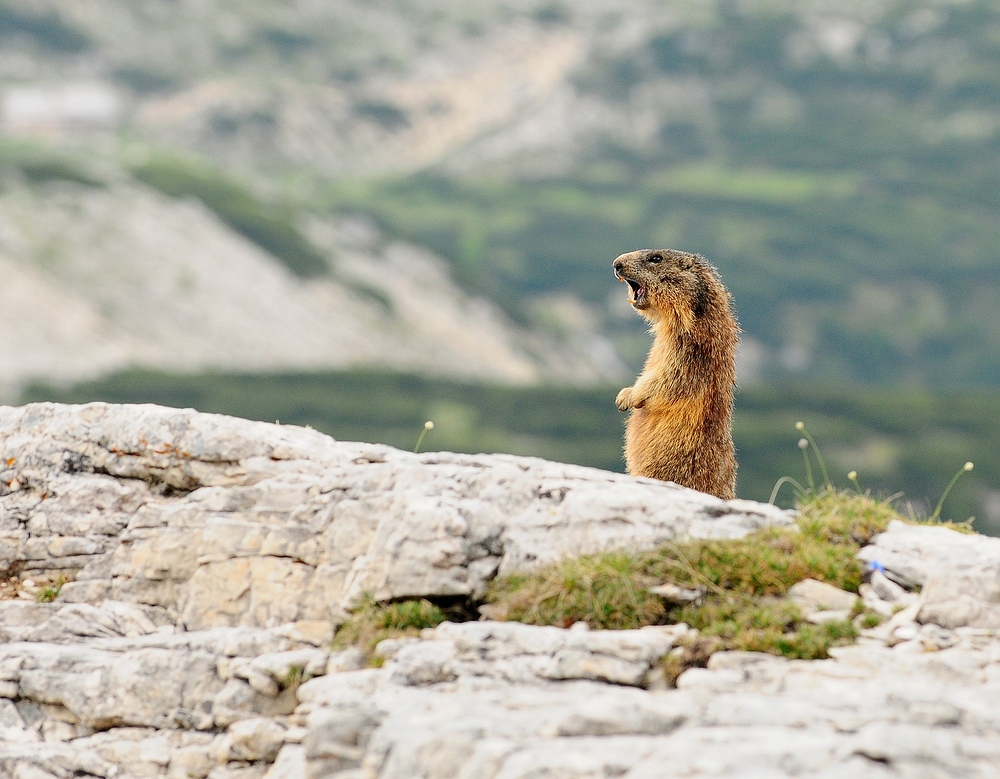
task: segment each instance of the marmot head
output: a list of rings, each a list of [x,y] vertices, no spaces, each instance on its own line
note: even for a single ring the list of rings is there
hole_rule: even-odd
[[[628,284],[630,304],[643,316],[654,321],[660,319],[663,313],[672,309],[683,322],[701,318],[713,305],[718,305],[717,294],[721,286],[713,269],[702,257],[673,249],[646,249],[620,255],[613,264],[615,274],[619,280]]]

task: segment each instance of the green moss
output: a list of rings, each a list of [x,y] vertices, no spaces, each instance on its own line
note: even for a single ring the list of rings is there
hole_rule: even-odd
[[[295,665],[294,664],[289,667],[288,673],[283,681],[283,688],[293,688],[299,686],[303,678],[305,669],[301,666]]]
[[[41,588],[36,597],[36,602],[43,603],[53,602],[58,596],[63,586],[67,581],[66,577],[61,576],[53,583]]]
[[[655,576],[692,586],[707,585],[716,593],[720,590],[754,596],[779,596],[785,594],[792,585],[806,578],[814,578],[847,590],[856,591],[861,582],[862,570],[852,554],[857,548],[841,543],[832,543],[800,527],[763,530],[741,539],[696,541],[660,549],[651,569]]]
[[[801,514],[799,525],[805,533],[833,544],[855,548],[868,544],[875,535],[887,529],[889,523],[894,519],[903,520],[902,516],[887,500],[878,500],[868,495],[834,491],[825,491],[802,501],[799,506]]]
[[[763,652],[799,659],[818,659],[827,657],[829,648],[852,641],[857,636],[857,629],[848,621],[835,621],[817,625],[805,621],[798,607],[786,600],[766,599],[750,601],[735,599],[713,600],[702,605],[683,607],[670,616],[701,631],[703,635],[721,638],[720,648],[737,650]]]
[[[334,649],[342,649],[351,646],[358,646],[366,653],[373,664],[380,665],[379,658],[373,657],[374,649],[379,642],[386,639],[419,635],[420,630],[434,627],[445,621],[446,617],[440,608],[426,600],[410,600],[393,603],[381,604],[368,596],[335,634],[333,644]]]
[[[805,505],[796,526],[761,530],[740,539],[693,540],[667,545],[653,551],[636,553],[618,552],[566,560],[539,573],[501,578],[492,583],[486,598],[504,618],[535,624],[568,625],[580,620],[599,628],[623,629],[688,620],[689,614],[670,613],[661,601],[646,588],[667,581],[686,587],[705,588],[711,600],[770,598],[782,597],[793,584],[807,578],[818,579],[845,590],[857,593],[864,571],[854,555],[863,543],[899,515],[885,504],[848,493],[830,493]]]
[[[883,622],[882,616],[874,612],[868,612],[863,614],[861,620],[861,627],[865,629],[871,629],[876,627]]]

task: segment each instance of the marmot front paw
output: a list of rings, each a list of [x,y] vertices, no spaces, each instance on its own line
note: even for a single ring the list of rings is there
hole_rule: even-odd
[[[635,408],[640,408],[643,404],[642,400],[637,400],[634,395],[633,387],[628,387],[621,390],[618,394],[615,402],[617,407],[620,411],[624,411]]]

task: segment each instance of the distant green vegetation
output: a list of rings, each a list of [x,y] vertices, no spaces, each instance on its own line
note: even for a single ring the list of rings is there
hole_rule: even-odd
[[[0,142],[0,175],[14,173],[32,184],[64,181],[97,188],[105,186],[105,182],[88,171],[84,162],[69,154],[41,144],[20,142]]]
[[[35,184],[53,181],[64,181],[81,184],[86,186],[100,188],[106,184],[85,171],[74,161],[59,157],[39,157],[23,159],[19,162],[18,166],[26,179]]]
[[[343,440],[382,442],[412,451],[427,419],[436,423],[423,442],[422,451],[507,452],[622,471],[621,449],[624,418],[612,405],[618,387],[573,390],[553,387],[521,388],[469,384],[382,372],[347,372],[320,374],[186,376],[131,372],[67,389],[31,387],[21,400],[150,402],[290,424],[309,425]],[[735,433],[739,459],[738,492],[741,497],[767,501],[776,480],[785,475],[804,481],[804,467],[795,422],[804,420],[821,447],[835,486],[853,489],[846,474],[855,469],[861,487],[882,494],[905,493],[896,505],[906,514],[909,501],[916,515],[929,515],[952,475],[968,460],[976,463],[975,471],[962,478],[945,503],[942,517],[960,521],[976,515],[978,531],[1000,535],[1000,523],[983,513],[1000,489],[1000,471],[995,442],[1000,439],[1000,392],[933,393],[917,390],[831,388],[820,385],[790,384],[785,387],[744,389],[738,394]],[[780,494],[778,504],[789,505],[794,496],[788,487]]]
[[[957,201],[917,184],[896,196],[871,180],[871,175],[791,171],[775,168],[687,167],[658,170],[647,179],[624,171],[597,182],[584,179],[517,182],[457,181],[426,175],[400,180],[330,183],[324,201],[330,211],[372,214],[389,233],[426,245],[451,260],[459,280],[496,300],[519,321],[531,320],[530,297],[567,289],[601,308],[615,291],[609,268],[612,259],[623,251],[650,246],[670,246],[703,253],[717,266],[734,297],[743,329],[772,350],[764,375],[774,382],[800,373],[839,382],[907,382],[939,387],[1000,384],[1000,320],[989,313],[1000,307],[1000,270],[993,247],[1000,245],[1000,226],[993,207],[973,199]],[[636,333],[640,323],[607,318],[606,330],[614,336]],[[807,355],[802,365],[786,365],[782,355],[798,348]],[[638,363],[642,349],[628,357]]]
[[[328,265],[322,254],[301,234],[295,223],[296,211],[288,205],[264,203],[245,186],[207,165],[170,157],[156,157],[133,168],[132,173],[140,181],[172,197],[196,197],[232,228],[273,255],[295,274],[302,277],[322,276],[328,272]]]
[[[329,182],[314,207],[373,214],[387,231],[430,246],[452,261],[460,278],[498,301],[516,317],[531,319],[530,296],[566,288],[601,308],[611,293],[609,262],[622,251],[649,246],[671,246],[704,254],[722,270],[746,332],[768,347],[762,378],[770,382],[806,376],[838,383],[916,384],[933,387],[1000,385],[1000,269],[996,247],[1000,245],[1000,79],[1000,3],[977,0],[960,3],[895,2],[863,16],[855,50],[840,57],[825,53],[808,23],[816,9],[790,2],[760,4],[712,3],[685,27],[657,32],[622,55],[589,61],[578,85],[627,112],[637,110],[630,96],[656,84],[704,91],[705,113],[662,114],[659,136],[640,149],[609,143],[590,150],[561,176],[494,179],[429,172],[394,179]],[[627,340],[639,325],[609,317],[606,328],[635,362],[642,352]]]

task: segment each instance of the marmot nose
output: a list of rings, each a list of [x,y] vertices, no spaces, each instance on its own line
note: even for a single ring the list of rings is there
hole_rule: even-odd
[[[619,257],[614,261],[613,266],[615,273],[618,274],[620,273],[624,265],[624,261]]]

